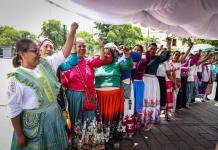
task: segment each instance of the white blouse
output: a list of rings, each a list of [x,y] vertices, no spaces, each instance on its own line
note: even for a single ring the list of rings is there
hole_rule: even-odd
[[[20,114],[23,111],[21,110],[29,109],[33,109],[38,108],[38,100],[36,95],[33,89],[30,88],[19,82],[13,77],[11,77],[9,81],[8,91],[7,92],[9,101],[8,105],[10,114],[10,117],[13,118]],[[48,56],[46,57],[47,61],[51,64],[52,68],[56,71],[59,65],[63,62],[64,62],[65,58],[62,51],[59,51],[59,52],[52,55],[53,56]],[[23,69],[24,69],[37,78],[41,76],[41,73],[39,69],[39,66],[37,66],[37,67],[33,69],[28,69],[23,67],[19,67]]]

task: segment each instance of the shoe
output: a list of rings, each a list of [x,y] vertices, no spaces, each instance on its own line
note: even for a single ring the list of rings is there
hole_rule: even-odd
[[[172,119],[167,115],[166,117],[165,115],[166,120],[169,121]]]
[[[118,142],[113,142],[113,148],[115,149],[119,149],[120,147],[120,143]]]
[[[150,131],[153,125],[147,125],[145,126],[144,127],[144,131]]]

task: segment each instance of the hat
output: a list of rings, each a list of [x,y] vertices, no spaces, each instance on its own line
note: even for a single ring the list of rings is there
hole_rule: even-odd
[[[37,47],[40,48],[43,44],[45,41],[49,41],[54,45],[53,41],[52,40],[47,38],[41,37],[38,42]]]
[[[113,43],[106,43],[108,44],[104,45],[104,48],[108,48],[114,50],[118,50],[118,47]]]

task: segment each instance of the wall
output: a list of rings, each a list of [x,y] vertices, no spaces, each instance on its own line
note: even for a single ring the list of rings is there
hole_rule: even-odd
[[[14,70],[11,64],[12,60],[10,59],[4,59],[0,58],[0,66],[1,70],[0,77],[0,150],[8,150],[10,149],[10,145],[12,136],[12,132],[13,132],[12,126],[10,122],[10,119],[8,115],[7,102],[8,104],[7,95],[6,95],[8,83],[6,76],[7,73],[12,71]]]

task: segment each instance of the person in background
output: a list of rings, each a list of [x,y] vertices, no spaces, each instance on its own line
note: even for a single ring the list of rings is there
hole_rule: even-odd
[[[135,45],[134,50],[134,51],[139,53],[140,57],[141,58],[137,61],[134,61],[134,66],[132,72],[133,87],[134,91],[134,96],[135,106],[134,110],[135,116],[135,128],[138,129],[142,126],[141,125],[143,118],[142,119],[143,113],[143,104],[144,92],[145,84],[144,86],[143,76],[145,72],[147,65],[150,60],[150,54],[147,50],[145,53],[145,58],[143,55],[143,46],[141,45]],[[145,43],[145,47],[147,47],[147,43]]]
[[[41,58],[42,57],[50,56],[55,52],[54,45],[53,41],[47,38],[41,38],[38,43],[38,45],[37,45],[40,51]]]
[[[152,127],[155,122],[160,122],[160,89],[157,77],[156,76],[157,71],[159,64],[169,59],[171,51],[171,44],[172,40],[171,38],[167,38],[167,50],[164,54],[159,56],[155,56],[157,48],[157,45],[154,43],[151,44],[149,48],[149,51],[151,59],[148,64],[145,73],[143,80],[146,87],[144,91],[143,114],[143,119],[144,129],[145,131],[149,131]]]
[[[66,93],[68,104],[68,108],[73,129],[73,143],[74,148],[90,149],[100,146],[104,146],[104,140],[103,133],[101,125],[101,121],[99,117],[99,113],[97,107],[97,102],[96,92],[94,88],[94,69],[98,68],[111,62],[111,58],[107,56],[108,55],[104,51],[103,39],[100,38],[98,42],[99,44],[99,56],[86,57],[87,50],[85,41],[82,39],[77,39],[76,46],[76,51],[72,53],[70,57],[60,66],[62,71],[61,76],[61,82],[63,86],[67,89]],[[91,107],[87,108],[87,102],[92,102],[96,105],[92,105]],[[96,139],[90,139],[92,135]],[[75,62],[78,62],[76,66]],[[95,145],[96,147],[92,147]]]
[[[121,87],[121,73],[124,71],[130,71],[132,68],[132,60],[130,56],[130,51],[126,46],[123,50],[123,54],[125,57],[121,60],[115,61],[114,51],[112,47],[108,44],[106,44],[105,47],[105,53],[109,55],[113,58],[111,63],[107,65],[101,67],[95,70],[95,88],[96,88],[99,105],[100,110],[100,114],[102,117],[105,139],[107,147],[108,149],[113,143],[114,148],[119,148],[120,144],[119,143],[119,141],[125,133],[126,131],[125,127],[127,126],[124,123],[122,127],[122,124],[124,112],[124,92],[122,88]]]
[[[64,150],[68,148],[68,143],[66,134],[65,129],[65,121],[61,111],[57,103],[56,98],[59,91],[60,85],[56,76],[55,72],[57,68],[68,56],[72,48],[74,39],[78,24],[74,22],[71,25],[71,29],[68,37],[61,51],[51,56],[44,57],[40,57],[40,52],[36,44],[32,40],[28,39],[22,39],[17,42],[16,47],[17,55],[13,59],[13,65],[17,68],[15,72],[8,74],[9,80],[8,94],[10,115],[11,120],[14,130],[14,132],[11,146],[11,150]]]

